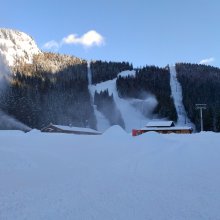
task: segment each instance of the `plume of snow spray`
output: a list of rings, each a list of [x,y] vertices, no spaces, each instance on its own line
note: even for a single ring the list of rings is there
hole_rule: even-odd
[[[1,110],[0,111],[0,129],[16,129],[25,131],[29,131],[32,129],[17,120],[14,118],[8,115]],[[0,91],[1,93],[4,92],[4,91],[6,84],[5,78],[11,74],[11,72],[9,66],[8,66],[4,56],[0,51]]]
[[[141,112],[141,114],[145,116],[145,117],[150,119],[152,117],[154,109],[155,109],[158,104],[158,102],[155,96],[151,94],[146,92],[142,92],[140,95],[140,98],[142,99],[131,99],[131,102],[133,106]]]
[[[0,109],[0,129],[5,130],[15,130],[30,131],[31,129],[31,128],[20,122],[14,118],[6,114],[2,111]]]
[[[5,57],[0,50],[0,79],[1,81],[3,77],[11,74],[9,67],[7,64]]]

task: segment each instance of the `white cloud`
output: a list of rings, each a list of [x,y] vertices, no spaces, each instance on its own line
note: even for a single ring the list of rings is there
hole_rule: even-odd
[[[210,58],[204,59],[199,62],[199,64],[203,64],[208,65],[215,61],[215,58],[211,57]]]
[[[84,34],[80,37],[79,37],[75,34],[71,34],[64,38],[63,37],[62,43],[65,44],[80,44],[84,46],[85,47],[100,46],[104,45],[105,41],[103,36],[94,30],[91,30]]]
[[[60,48],[60,44],[57,42],[53,40],[51,41],[50,41],[44,44],[42,48],[48,50],[52,50],[56,51]]]
[[[71,34],[65,37],[59,42],[53,40],[48,42],[44,44],[42,48],[48,50],[54,50],[56,51],[64,45],[81,45],[85,47],[85,48],[89,48],[95,46],[101,46],[105,44],[105,40],[103,36],[94,30],[91,30],[87,32],[80,37],[79,38],[77,34]]]
[[[63,38],[62,43],[65,44],[73,44],[77,42],[78,41],[77,36],[78,35],[72,34],[68,35],[68,36]]]

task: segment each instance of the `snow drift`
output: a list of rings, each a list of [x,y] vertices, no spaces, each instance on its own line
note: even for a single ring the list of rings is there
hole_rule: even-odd
[[[27,219],[104,219],[131,220],[136,219],[140,220],[153,219],[162,220],[167,219],[219,219],[220,185],[219,169],[220,163],[219,157],[220,153],[219,143],[220,135],[213,133],[204,133],[188,135],[163,135],[152,132],[134,138],[124,132],[119,126],[108,129],[104,135],[98,136],[82,136],[63,134],[51,134],[36,132],[24,133],[16,131],[0,131],[0,138],[0,219],[14,220]]]

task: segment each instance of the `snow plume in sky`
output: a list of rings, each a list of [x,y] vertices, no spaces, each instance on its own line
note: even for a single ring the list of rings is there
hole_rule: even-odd
[[[199,64],[209,65],[215,61],[215,58],[213,57],[209,57],[211,58],[204,59],[199,62]]]
[[[5,59],[4,55],[0,52],[0,81],[4,75],[5,76],[6,76],[10,74],[10,70]]]
[[[65,37],[59,42],[58,42],[54,40],[48,42],[43,45],[43,49],[50,50],[54,50],[56,51],[64,45],[81,45],[85,48],[90,48],[96,46],[102,46],[105,44],[105,40],[103,36],[94,30],[90,30],[81,36],[79,36],[76,34],[71,34]]]
[[[7,85],[7,78],[10,74],[11,76],[11,71],[6,60],[4,55],[0,52],[0,93],[2,93],[5,89]]]
[[[1,110],[0,111],[0,129],[13,129],[27,131],[32,130],[29,127],[18,121],[12,117],[8,115]],[[6,86],[7,88],[6,77],[11,74],[11,72],[4,57],[2,53],[0,53],[0,92],[1,94],[4,93]]]
[[[144,92],[143,91],[140,97],[142,98],[140,99],[132,99],[131,102],[133,106],[137,109],[147,118],[151,118],[153,114],[154,109],[155,109],[158,104],[158,102],[155,96],[151,94]]]

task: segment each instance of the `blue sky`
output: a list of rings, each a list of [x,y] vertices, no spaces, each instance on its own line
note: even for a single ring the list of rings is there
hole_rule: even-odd
[[[36,1],[28,0],[23,0],[5,1],[0,0],[1,7],[0,20],[0,27],[17,29],[27,33],[33,37],[40,48],[56,51],[60,53],[69,54],[88,59],[98,59],[110,61],[127,61],[132,63],[136,66],[153,65],[164,66],[171,63],[180,62],[187,62],[198,63],[202,60],[215,66],[220,66],[220,30],[219,26],[220,18],[220,2],[217,0],[129,0],[90,0],[65,0],[61,1],[53,0],[40,0]],[[55,47],[49,49],[52,41]]]

